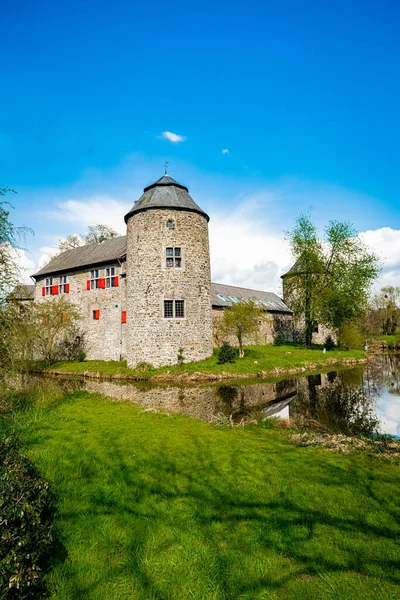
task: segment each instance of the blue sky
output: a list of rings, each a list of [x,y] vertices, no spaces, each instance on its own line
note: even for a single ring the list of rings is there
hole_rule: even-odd
[[[287,2],[150,2],[32,2],[7,3],[2,10],[0,130],[0,183],[16,188],[14,220],[34,228],[36,236],[28,241],[28,258],[34,265],[57,239],[102,219],[123,224],[123,212],[138,196],[144,186],[160,176],[165,159],[170,161],[170,175],[188,185],[193,196],[211,215],[211,247],[215,249],[213,272],[224,281],[270,287],[291,258],[280,251],[283,234],[300,212],[310,210],[321,227],[331,218],[349,218],[360,231],[372,231],[367,238],[381,254],[392,284],[400,273],[399,135],[400,131],[400,8],[397,2]],[[225,230],[228,221],[246,249],[240,254]],[[278,265],[273,279],[266,267],[255,278],[256,266]],[[180,135],[185,140],[174,142],[161,136],[166,131]],[[260,243],[252,247],[252,238]]]

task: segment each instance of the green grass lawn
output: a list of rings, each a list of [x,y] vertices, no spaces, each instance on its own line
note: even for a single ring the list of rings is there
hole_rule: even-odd
[[[395,334],[393,335],[385,335],[375,336],[374,339],[377,340],[385,342],[391,345],[400,344],[400,334]]]
[[[47,582],[52,600],[203,600],[320,599],[388,599],[400,598],[400,542],[399,466],[381,459],[359,455],[337,455],[318,448],[300,448],[293,445],[284,431],[253,426],[245,428],[219,428],[191,418],[150,413],[133,404],[115,402],[87,392],[52,393],[47,389],[36,395],[36,408],[28,408],[15,418],[24,443],[24,450],[54,487],[57,511],[55,529],[59,545]]]
[[[142,378],[155,376],[168,373],[172,376],[189,376],[195,373],[214,374],[228,374],[232,376],[245,374],[257,377],[261,372],[270,373],[277,369],[284,370],[303,367],[310,369],[323,366],[333,360],[340,362],[351,358],[360,359],[364,357],[364,352],[360,350],[334,350],[323,354],[322,347],[308,349],[292,344],[293,345],[277,346],[270,345],[262,346],[250,346],[245,348],[245,355],[243,359],[238,359],[234,364],[217,364],[218,355],[216,350],[210,359],[199,362],[171,366],[139,372],[132,370],[126,366],[126,361],[109,361],[57,362],[46,370],[64,373],[72,372],[76,373],[91,372],[97,372],[105,376],[116,375],[116,374]],[[38,365],[37,362],[27,362],[26,367]],[[42,363],[38,364],[43,367]]]

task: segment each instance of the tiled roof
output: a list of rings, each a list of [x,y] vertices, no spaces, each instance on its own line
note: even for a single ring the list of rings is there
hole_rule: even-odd
[[[51,259],[49,263],[32,276],[38,278],[44,275],[66,272],[87,266],[92,266],[114,262],[122,257],[126,254],[126,236],[122,236],[106,240],[99,244],[91,244],[65,251]]]
[[[34,298],[35,285],[31,284],[18,284],[13,290],[8,299],[21,300],[30,300]]]
[[[125,217],[125,223],[133,214],[151,209],[162,208],[168,208],[176,210],[183,210],[195,212],[201,214],[206,217],[207,221],[210,220],[208,216],[194,201],[188,193],[188,188],[178,183],[171,177],[164,175],[160,179],[144,189],[144,193],[127,214]]]
[[[212,283],[211,285],[212,305],[223,307],[230,306],[238,300],[247,299],[247,300],[254,299],[262,309],[263,307],[270,312],[278,312],[292,314],[292,312],[284,302],[274,293],[227,285],[226,284]]]

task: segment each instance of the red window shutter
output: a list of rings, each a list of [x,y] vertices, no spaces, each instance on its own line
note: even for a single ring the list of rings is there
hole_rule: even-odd
[[[104,278],[99,278],[99,285],[98,287],[102,289],[105,289],[106,287],[106,279]]]
[[[100,318],[100,311],[98,308],[95,312],[95,320],[99,320]]]
[[[113,285],[114,287],[118,287],[119,283],[119,278],[118,276],[114,276],[113,281]]]
[[[46,292],[46,291],[45,287],[42,287],[42,291],[41,292],[42,296],[45,296]]]
[[[122,311],[121,321],[122,323],[126,323],[126,311]]]
[[[51,289],[51,294],[54,295],[58,295],[58,285],[53,285]]]
[[[90,280],[87,280],[86,285],[86,289],[89,290],[91,289],[91,284]]]
[[[65,286],[65,293],[69,293],[70,291],[70,285],[68,282]]]

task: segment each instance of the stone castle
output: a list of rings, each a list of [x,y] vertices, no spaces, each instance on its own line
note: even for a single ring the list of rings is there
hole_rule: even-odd
[[[211,283],[208,225],[209,217],[192,199],[187,188],[166,175],[145,188],[143,194],[125,217],[127,235],[66,251],[55,257],[34,276],[34,301],[48,301],[65,293],[80,309],[88,359],[118,360],[124,357],[132,368],[144,361],[156,366],[176,364],[179,353],[185,362],[201,360],[210,356],[217,341],[215,335],[216,327],[226,309],[234,303],[252,299],[264,310],[265,318],[260,321],[260,332],[245,343],[271,343],[277,331],[290,329],[292,312],[276,294],[221,284]]]

